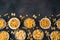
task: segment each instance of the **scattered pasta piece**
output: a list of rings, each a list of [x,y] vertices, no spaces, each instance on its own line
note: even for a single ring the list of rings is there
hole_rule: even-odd
[[[36,19],[38,17],[35,15],[32,16]]]
[[[60,14],[57,14],[56,17],[60,16]]]
[[[56,18],[52,19],[54,21],[52,22],[56,22]]]
[[[18,16],[22,19],[26,16],[19,15],[21,16]]]
[[[4,16],[8,16],[8,13],[5,13]]]
[[[15,13],[11,13],[11,16],[15,16],[16,14]]]

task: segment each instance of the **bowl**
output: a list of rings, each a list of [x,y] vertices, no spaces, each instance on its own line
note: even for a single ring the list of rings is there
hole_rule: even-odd
[[[42,29],[46,29],[50,28],[51,24],[51,21],[47,18],[42,18],[39,22],[40,26]]]
[[[19,19],[14,17],[15,18],[11,18],[8,23],[8,24],[11,29],[15,29],[19,28],[20,24],[21,23]]]

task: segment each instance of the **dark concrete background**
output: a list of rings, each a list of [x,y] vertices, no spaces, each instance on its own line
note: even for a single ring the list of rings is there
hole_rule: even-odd
[[[52,13],[56,14],[54,13],[59,13],[60,11],[60,1],[58,0],[0,0],[0,14],[4,14],[6,12],[11,13],[12,12],[16,12],[14,13],[25,15],[26,14],[33,15],[31,14],[36,14],[36,16],[38,12],[39,13],[43,16],[47,15],[47,16],[52,14]]]

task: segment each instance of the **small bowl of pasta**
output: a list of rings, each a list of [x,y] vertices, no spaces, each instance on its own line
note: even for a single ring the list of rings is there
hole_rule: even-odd
[[[37,29],[33,31],[33,38],[37,40],[40,39],[38,40],[42,40],[44,36],[44,34],[42,30]]]
[[[17,40],[25,40],[26,36],[26,32],[24,30],[20,30],[16,32],[15,37]]]
[[[46,29],[50,28],[51,24],[51,21],[47,18],[42,18],[39,22],[40,26],[42,29]]]
[[[30,29],[31,28],[35,27],[36,23],[35,25],[35,20],[32,18],[26,18],[24,21],[24,25],[25,27]]]
[[[0,40],[9,40],[9,33],[5,31],[1,31],[0,34]]]
[[[8,23],[9,27],[12,29],[16,29],[20,26],[20,22],[21,23],[19,19],[14,17],[15,18],[11,18]]]

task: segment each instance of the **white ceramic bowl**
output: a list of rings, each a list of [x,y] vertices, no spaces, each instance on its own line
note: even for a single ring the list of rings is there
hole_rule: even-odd
[[[11,18],[8,23],[9,27],[12,29],[17,29],[20,25],[20,20],[19,19],[14,17],[15,18]],[[15,28],[11,27],[10,25],[10,21],[14,19],[17,19],[15,20],[19,21],[19,23],[17,27]]]
[[[39,23],[41,28],[43,29],[47,29],[50,28],[51,24],[51,21],[47,18],[42,18],[40,21],[40,22],[45,19],[47,19],[49,21],[50,25],[46,28],[45,28],[40,24],[42,23]]]

